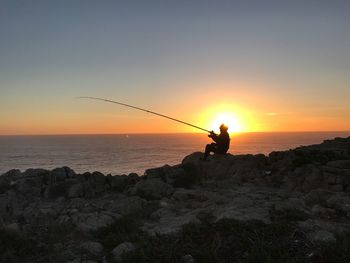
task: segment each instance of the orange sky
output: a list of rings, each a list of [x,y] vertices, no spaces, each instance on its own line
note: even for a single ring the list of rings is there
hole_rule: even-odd
[[[349,19],[350,1],[333,1],[329,4],[306,1],[281,1],[277,4],[269,1],[174,1],[142,1],[130,2],[108,1],[104,4],[77,0],[69,4],[65,1],[50,2],[33,1],[6,1],[0,5],[0,35],[5,36],[0,46],[0,135],[24,134],[159,133],[188,132],[199,132],[181,124],[133,110],[100,102],[76,100],[77,96],[95,96],[119,101],[141,107],[192,123],[209,130],[214,129],[222,122],[227,122],[230,132],[283,131],[350,131],[350,40]]]

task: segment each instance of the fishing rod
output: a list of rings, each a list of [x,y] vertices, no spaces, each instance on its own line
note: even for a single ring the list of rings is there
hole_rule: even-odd
[[[176,119],[162,114],[158,113],[145,109],[127,104],[111,100],[102,98],[85,96],[83,97],[76,97],[79,99],[89,99],[103,101],[107,102],[124,106],[135,109],[139,110],[152,114],[162,117],[178,122],[201,130],[206,132],[210,133],[212,132],[208,130],[192,124]]]

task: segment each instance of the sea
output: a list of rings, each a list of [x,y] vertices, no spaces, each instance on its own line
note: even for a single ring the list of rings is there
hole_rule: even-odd
[[[184,134],[126,134],[104,135],[68,135],[0,136],[0,175],[11,169],[19,169],[23,171],[29,168],[39,168],[52,169],[57,167],[68,166],[78,173],[99,171],[105,174],[120,175],[134,172],[143,175],[146,169],[162,166],[166,164],[171,165],[179,164],[185,156],[197,151],[203,151],[205,146],[210,140],[206,134],[196,133],[188,133]],[[267,155],[273,151],[281,151],[290,149],[300,146],[320,143],[324,140],[339,137],[350,137],[350,132],[267,132],[232,134],[229,153],[236,155],[241,154],[255,154],[262,153]]]

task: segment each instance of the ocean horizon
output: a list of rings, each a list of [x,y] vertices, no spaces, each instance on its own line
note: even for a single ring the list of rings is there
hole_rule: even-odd
[[[185,156],[197,151],[203,151],[206,144],[212,142],[205,133],[161,133],[143,134],[130,133],[126,134],[72,134],[50,135],[0,135],[0,175],[11,169],[19,169],[23,171],[29,168],[37,168],[52,169],[56,167],[68,166],[79,173],[98,171],[106,174],[119,175],[135,172],[142,175],[146,169],[162,166],[179,164]],[[241,154],[257,154],[261,153],[267,155],[271,152],[287,150],[301,146],[320,143],[327,139],[332,139],[336,137],[350,137],[350,131],[328,131],[326,132],[254,132],[231,134],[231,144],[229,153],[236,155]]]

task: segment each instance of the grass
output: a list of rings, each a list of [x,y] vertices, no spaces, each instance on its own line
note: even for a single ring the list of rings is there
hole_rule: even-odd
[[[188,254],[192,255],[196,262],[206,263],[237,262],[264,262],[268,263],[279,262],[310,262],[308,255],[312,249],[311,245],[305,238],[295,237],[295,228],[290,224],[278,224],[280,223],[266,224],[255,221],[245,222],[241,222],[231,219],[221,220],[214,224],[191,224],[185,225],[179,233],[172,235],[150,235],[140,230],[136,222],[130,219],[126,220],[119,220],[114,224],[95,233],[95,238],[100,242],[110,251],[116,246],[124,242],[133,242],[137,247],[136,251],[124,255],[122,262],[126,263],[131,262],[137,262],[141,263],[152,262],[171,262],[178,263],[183,262],[183,256]],[[346,249],[345,245],[341,249]]]
[[[305,234],[297,229],[293,223],[282,221],[277,221],[271,224],[265,224],[259,221],[252,221],[242,222],[231,219],[223,219],[215,223],[187,224],[177,234],[151,235],[141,230],[139,223],[134,217],[127,217],[116,220],[113,224],[92,233],[91,238],[101,243],[107,252],[123,242],[131,242],[135,244],[137,250],[123,255],[122,263],[172,262],[177,263],[183,262],[183,256],[190,254],[196,262],[207,263],[219,263],[234,262],[251,263],[255,262],[270,263],[285,262],[289,263],[310,262],[330,263],[341,262],[350,262],[350,233],[337,237],[336,243],[318,244],[311,243]],[[52,250],[43,251],[38,247],[35,241],[17,232],[5,229],[0,229],[0,262],[36,262],[34,258],[48,258],[50,262],[59,262],[59,255],[54,256]],[[55,226],[51,226],[45,238],[48,244],[63,241],[72,238],[68,233],[72,230]],[[115,262],[111,253],[107,258],[109,262]]]

